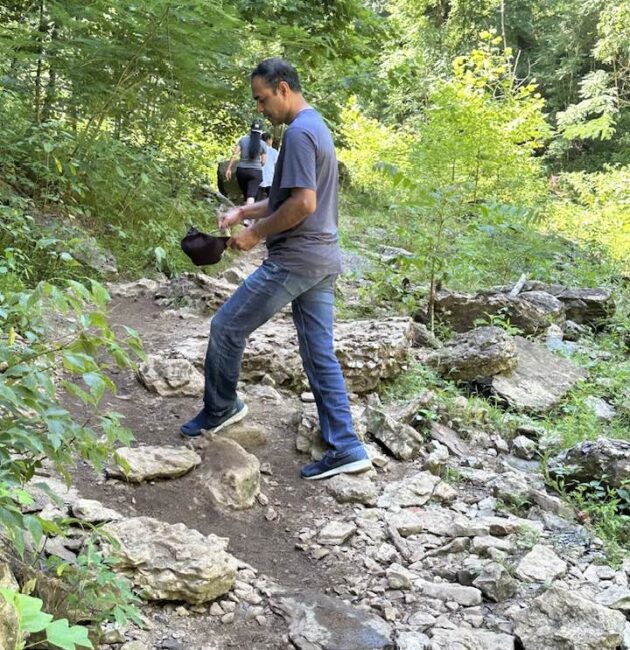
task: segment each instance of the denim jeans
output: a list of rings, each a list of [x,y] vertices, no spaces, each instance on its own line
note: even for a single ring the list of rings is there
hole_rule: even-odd
[[[211,417],[222,417],[233,408],[243,351],[249,335],[291,301],[293,318],[297,331],[301,358],[316,402],[323,440],[335,455],[362,445],[354,430],[343,376],[333,348],[334,275],[316,278],[297,275],[267,260],[255,272],[251,274],[215,315],[211,321],[208,347],[205,360],[205,378],[204,409]]]

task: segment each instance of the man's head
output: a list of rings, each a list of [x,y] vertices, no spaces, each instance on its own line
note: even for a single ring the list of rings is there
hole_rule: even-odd
[[[273,136],[272,134],[268,132],[264,132],[262,135],[262,139],[267,145],[271,146],[273,143]]]
[[[294,118],[297,111],[304,104],[298,74],[294,67],[282,58],[271,58],[263,61],[252,71],[251,76],[252,94],[256,102],[258,111],[264,114],[267,119],[273,124],[288,123]]]

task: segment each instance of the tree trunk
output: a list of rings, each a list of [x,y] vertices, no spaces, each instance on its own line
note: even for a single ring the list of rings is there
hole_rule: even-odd
[[[40,0],[39,13],[38,39],[37,54],[37,62],[35,84],[35,93],[34,106],[35,120],[38,125],[41,121],[41,106],[42,84],[42,76],[44,45],[44,36],[46,32],[46,26],[44,17],[45,9],[44,0]]]

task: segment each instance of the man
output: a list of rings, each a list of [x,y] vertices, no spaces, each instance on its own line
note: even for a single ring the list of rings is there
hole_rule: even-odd
[[[216,432],[246,416],[247,406],[237,397],[236,389],[243,350],[249,335],[290,301],[303,364],[317,405],[322,436],[328,448],[323,458],[302,468],[302,476],[307,479],[325,478],[336,474],[360,472],[372,467],[368,454],[354,431],[344,380],[333,347],[333,320],[334,282],[341,269],[337,230],[337,163],[332,137],[321,117],[304,99],[296,70],[283,59],[273,58],[261,62],[251,74],[252,93],[259,112],[274,124],[288,124],[277,162],[269,198],[254,204],[233,208],[219,220],[221,229],[250,219],[254,222],[231,237],[228,243],[234,249],[247,251],[265,239],[269,256],[258,269],[250,275],[212,319],[205,363],[204,409],[180,428],[184,436],[197,437],[204,429]]]

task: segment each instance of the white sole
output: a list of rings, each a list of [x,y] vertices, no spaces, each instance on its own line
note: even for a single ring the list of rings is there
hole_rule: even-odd
[[[212,433],[215,434],[225,428],[242,420],[246,416],[248,412],[248,408],[247,404],[244,404],[243,408],[218,426],[213,429],[208,430]]]
[[[352,462],[327,471],[317,475],[308,477],[302,476],[306,480],[317,480],[331,477],[343,473],[360,473],[368,470],[372,468],[372,463],[370,459],[363,459],[361,460]]]

